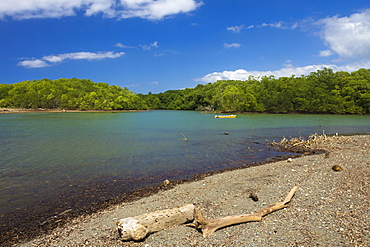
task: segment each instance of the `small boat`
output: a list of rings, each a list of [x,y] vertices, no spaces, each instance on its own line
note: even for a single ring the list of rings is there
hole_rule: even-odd
[[[236,118],[236,115],[215,115],[215,118]]]

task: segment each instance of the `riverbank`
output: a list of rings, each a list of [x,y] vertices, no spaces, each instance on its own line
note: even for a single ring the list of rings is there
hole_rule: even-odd
[[[0,114],[19,113],[34,113],[51,112],[49,113],[58,112],[131,112],[146,111],[144,110],[75,110],[55,109],[50,109],[40,108],[36,109],[16,108],[1,108],[0,110]]]
[[[249,168],[236,170],[210,176],[198,181],[178,185],[173,188],[139,200],[116,205],[95,214],[82,216],[48,234],[16,246],[158,246],[317,246],[366,246],[370,245],[369,234],[369,200],[370,150],[370,136],[339,136],[328,139],[317,148],[326,149],[328,154],[310,155],[286,161],[282,161]],[[238,215],[252,212],[279,201],[283,200],[293,186],[300,186],[289,207],[266,216],[261,222],[252,222],[223,228],[206,238],[192,228],[180,226],[152,234],[142,242],[122,242],[118,236],[115,223],[118,219],[143,214],[148,212],[180,206],[189,203],[194,203],[200,206],[205,216],[209,218],[217,218],[229,215]],[[251,191],[259,196],[259,201],[255,202],[248,197]],[[332,165],[340,165],[343,171],[333,171]]]

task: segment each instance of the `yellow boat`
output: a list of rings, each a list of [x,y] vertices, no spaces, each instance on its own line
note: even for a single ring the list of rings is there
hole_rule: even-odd
[[[215,118],[236,118],[236,115],[215,115]]]

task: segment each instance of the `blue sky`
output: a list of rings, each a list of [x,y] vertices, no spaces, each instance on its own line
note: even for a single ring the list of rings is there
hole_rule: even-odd
[[[15,83],[20,81],[47,78],[52,80],[60,78],[84,78],[128,88],[137,93],[157,93],[173,89],[191,88],[199,84],[214,82],[221,79],[246,80],[251,75],[256,76],[273,75],[277,77],[294,75],[301,76],[325,67],[331,68],[335,71],[354,71],[360,68],[370,68],[370,2],[366,0],[258,0],[68,0],[0,0],[0,83]]]

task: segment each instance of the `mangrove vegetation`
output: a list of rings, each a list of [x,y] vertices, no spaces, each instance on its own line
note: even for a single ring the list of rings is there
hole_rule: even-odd
[[[178,90],[170,90],[157,94],[137,94],[127,89],[100,82],[96,83],[86,79],[59,79],[54,81],[47,79],[27,81],[11,84],[0,84],[0,107],[19,108],[32,108],[98,110],[140,110],[153,109],[176,110],[192,110],[226,112],[308,113],[359,114],[370,114],[370,69],[360,69],[354,72],[335,72],[327,67],[305,76],[295,77],[297,76],[275,78],[274,76],[255,77],[251,76],[246,81],[234,80],[221,80],[214,83],[200,84],[193,88]]]

